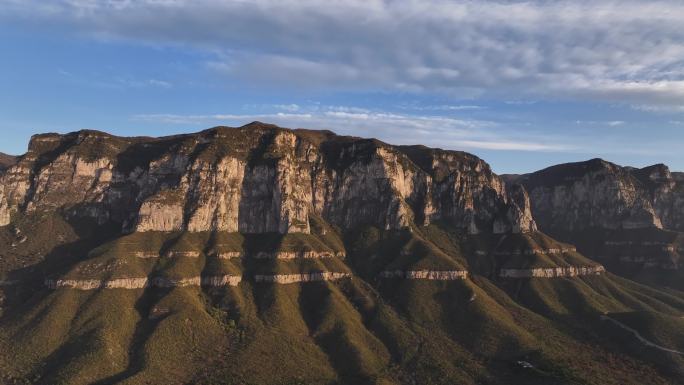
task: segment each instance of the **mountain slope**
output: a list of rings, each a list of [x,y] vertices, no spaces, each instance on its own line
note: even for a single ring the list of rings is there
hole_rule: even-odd
[[[293,384],[297,383],[388,384],[549,384],[660,384],[676,382],[684,373],[682,357],[625,338],[625,329],[601,317],[616,317],[660,344],[678,346],[679,334],[659,331],[664,326],[673,326],[684,313],[684,296],[679,292],[657,290],[614,275],[570,245],[538,231],[526,188],[496,176],[485,162],[470,154],[415,146],[393,146],[376,140],[338,136],[328,131],[292,130],[256,122],[240,128],[219,127],[197,133],[163,138],[122,138],[95,131],[33,136],[28,152],[0,176],[0,357],[0,383],[101,384],[120,383]]]

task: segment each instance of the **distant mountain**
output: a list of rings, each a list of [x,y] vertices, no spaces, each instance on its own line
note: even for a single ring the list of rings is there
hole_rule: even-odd
[[[684,290],[684,192],[684,173],[671,172],[666,165],[659,164],[643,168],[622,167],[600,159],[593,159],[585,162],[562,164],[529,174],[516,176],[504,176],[506,180],[524,184],[529,193],[535,219],[542,230],[556,237],[576,244],[581,252],[607,265],[610,270],[640,281],[660,286],[667,286]]]
[[[417,146],[393,146],[374,139],[338,136],[329,131],[291,130],[256,122],[237,128],[217,127],[196,133],[158,138],[126,138],[95,131],[35,135],[27,151],[0,174],[0,383],[91,384],[432,384],[645,384],[674,383],[684,376],[684,293],[672,288],[640,284],[612,273],[613,257],[594,261],[568,241],[575,233],[598,228],[596,240],[633,231],[679,234],[678,174],[670,191],[653,172],[590,164],[520,176],[498,177],[484,161],[471,154]]]

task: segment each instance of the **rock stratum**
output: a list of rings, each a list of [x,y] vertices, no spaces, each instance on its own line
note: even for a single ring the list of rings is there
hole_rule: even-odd
[[[35,135],[23,156],[0,156],[0,384],[322,384],[618,384],[674,384],[684,376],[684,359],[661,349],[649,350],[624,338],[625,328],[599,321],[606,313],[655,344],[681,350],[684,296],[676,284],[683,238],[682,177],[660,165],[642,169],[625,168],[599,160],[559,166],[526,175],[497,176],[485,161],[468,153],[416,146],[395,146],[374,139],[340,136],[328,131],[289,129],[257,122],[238,128],[216,127],[200,132],[159,138],[119,137],[96,131]]]

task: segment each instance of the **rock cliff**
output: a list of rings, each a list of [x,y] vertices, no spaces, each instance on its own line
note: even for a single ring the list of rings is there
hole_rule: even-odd
[[[27,152],[0,174],[0,226],[9,224],[14,214],[57,210],[72,219],[88,218],[99,224],[117,223],[123,232],[172,231],[220,231],[250,233],[310,233],[312,215],[319,216],[332,225],[348,230],[364,224],[386,229],[406,228],[413,224],[426,225],[436,220],[446,220],[471,233],[527,232],[536,229],[527,194],[520,185],[508,185],[480,159],[470,154],[413,146],[394,146],[375,140],[338,136],[326,131],[291,130],[256,122],[239,128],[219,127],[193,134],[159,138],[123,138],[96,131],[37,135],[32,138]]]
[[[684,230],[684,178],[682,174],[670,172],[667,166],[660,164],[640,169],[619,166],[600,159],[595,159],[583,162],[558,165],[530,174],[518,176],[506,176],[507,180],[522,183],[529,193],[534,217],[543,231],[579,231],[590,228],[619,229],[662,228],[679,231]]]
[[[660,164],[642,168],[623,167],[600,159],[594,159],[585,162],[562,164],[529,174],[518,176],[504,176],[505,181],[522,183],[529,193],[532,211],[540,229],[559,239],[576,244],[580,252],[604,264],[613,272],[648,283],[682,288],[681,269],[684,222],[684,174],[670,171],[667,166]]]

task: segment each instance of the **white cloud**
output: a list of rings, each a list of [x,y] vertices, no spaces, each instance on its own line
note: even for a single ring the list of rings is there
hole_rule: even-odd
[[[1,1],[0,21],[34,23],[44,28],[66,28],[78,34],[101,39],[127,39],[135,43],[187,45],[210,52],[214,55],[206,67],[233,78],[255,83],[344,90],[382,90],[408,92],[436,92],[463,97],[492,96],[511,99],[581,98],[659,107],[680,105],[684,92],[684,3],[677,1],[596,0],[558,1],[484,1],[352,0],[341,2],[321,0],[262,0],[246,1],[190,0],[104,1],[78,0],[26,1]]]
[[[161,80],[155,79],[149,79],[147,82],[149,85],[157,87],[166,88],[171,88],[172,84],[169,82]]]
[[[477,110],[481,110],[486,109],[486,107],[477,105],[430,105],[426,106],[416,105],[409,106],[402,106],[402,108],[407,109],[422,111],[460,111]]]
[[[527,151],[539,151],[543,152],[556,151],[567,151],[575,148],[566,145],[534,143],[523,142],[507,141],[498,142],[494,141],[472,141],[464,140],[455,142],[454,144],[462,146],[466,148],[475,148],[493,150]]]
[[[620,120],[605,121],[587,120],[576,120],[575,123],[577,125],[588,126],[586,125],[596,126],[594,125],[615,127],[624,125],[627,122]]]
[[[300,106],[296,104],[277,104],[272,106],[274,107],[274,108],[291,112],[295,112],[299,110],[300,108]]]

